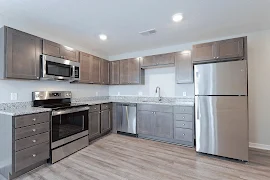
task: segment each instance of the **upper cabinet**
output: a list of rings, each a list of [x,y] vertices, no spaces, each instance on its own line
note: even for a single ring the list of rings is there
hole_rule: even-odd
[[[89,54],[81,52],[80,53],[80,59],[79,57],[80,63],[80,82],[83,83],[90,83],[90,62],[92,57],[93,59],[93,56]]]
[[[61,58],[66,59],[73,61],[79,61],[79,51],[67,46],[64,46],[51,41],[45,40],[44,38],[43,43],[43,54],[49,55],[52,56]]]
[[[170,66],[174,66],[175,62],[175,53],[167,53],[169,54],[164,54],[149,56],[143,57],[141,63],[141,67],[144,68],[154,68]]]
[[[246,46],[247,41],[247,37],[239,37],[241,38],[237,38],[207,43],[195,45],[193,47],[192,54],[192,58],[193,62],[203,62],[221,60],[232,60],[243,59],[247,58],[247,44]]]
[[[133,59],[121,60],[120,63],[120,84],[143,84],[144,82],[143,78],[144,76],[144,70],[141,69],[140,64],[140,60],[137,58],[131,58]]]
[[[7,27],[2,27],[0,30],[0,49],[1,55],[0,59],[1,67],[0,69],[1,73],[1,78],[6,78],[27,79],[36,79],[36,80],[40,78],[40,57],[42,50],[42,39],[38,37]]]
[[[175,56],[175,70],[176,82],[177,84],[188,83],[193,83],[193,66],[191,58],[191,52],[187,52],[183,51],[184,52],[177,52]]]
[[[94,56],[93,55],[91,59],[90,57],[90,83],[96,84],[100,84],[101,81],[100,76],[100,63],[101,59],[98,57]]]
[[[100,80],[101,84],[108,85],[109,83],[109,74],[110,66],[109,61],[102,59],[100,61]]]
[[[112,85],[116,85],[120,84],[120,61],[111,61],[110,64],[110,84]]]

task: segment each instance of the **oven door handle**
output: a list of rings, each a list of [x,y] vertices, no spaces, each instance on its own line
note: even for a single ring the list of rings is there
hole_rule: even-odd
[[[84,107],[74,108],[62,110],[52,111],[52,116],[55,116],[65,114],[70,114],[71,113],[84,111],[89,110],[89,107],[87,106]]]
[[[84,120],[85,120],[84,114],[82,117],[82,130],[84,130],[85,126]]]

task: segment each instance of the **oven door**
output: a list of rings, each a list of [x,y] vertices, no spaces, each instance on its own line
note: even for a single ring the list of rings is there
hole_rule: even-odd
[[[88,107],[82,107],[78,108],[73,108],[65,110],[53,111],[52,122],[52,130],[51,135],[52,149],[58,147],[75,140],[88,135]]]
[[[57,80],[73,80],[74,78],[79,79],[79,70],[80,64],[76,62],[72,62],[72,61],[54,57],[45,55],[42,55],[42,70],[41,68],[42,75],[42,79]],[[76,68],[77,66],[77,70]]]

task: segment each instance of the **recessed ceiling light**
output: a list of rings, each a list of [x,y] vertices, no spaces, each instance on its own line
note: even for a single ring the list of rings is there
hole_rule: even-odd
[[[105,34],[101,34],[100,33],[99,38],[104,41],[107,40],[107,36]]]
[[[178,14],[174,14],[172,17],[172,20],[175,22],[179,22],[183,19],[183,15],[180,13],[176,13]]]

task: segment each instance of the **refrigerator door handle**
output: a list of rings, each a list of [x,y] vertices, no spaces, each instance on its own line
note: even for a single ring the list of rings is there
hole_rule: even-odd
[[[200,109],[199,98],[197,95],[196,100],[195,106],[196,105],[195,107],[196,113],[196,120],[200,120]]]

